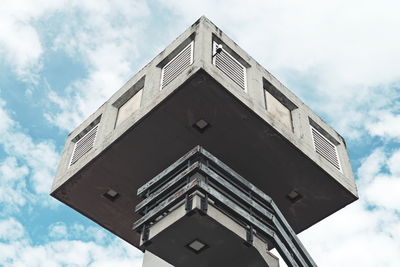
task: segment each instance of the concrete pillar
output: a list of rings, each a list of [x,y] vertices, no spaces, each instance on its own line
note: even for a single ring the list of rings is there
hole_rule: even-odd
[[[142,267],[172,267],[174,266],[170,264],[165,261],[154,254],[148,251],[145,251],[143,259],[143,262]]]

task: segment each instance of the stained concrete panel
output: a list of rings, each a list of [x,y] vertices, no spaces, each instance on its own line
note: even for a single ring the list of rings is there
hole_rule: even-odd
[[[143,247],[177,267],[212,267],[216,266],[225,267],[279,267],[279,260],[267,250],[267,243],[254,234],[253,246],[246,245],[246,229],[234,220],[212,205],[209,205],[206,214],[201,214],[196,212],[189,216],[186,215],[185,205],[182,202],[176,209],[161,219],[150,228],[148,245],[141,245]],[[197,253],[187,247],[195,240],[198,240],[207,247]],[[200,196],[194,196],[192,211],[200,210]]]
[[[292,130],[292,122],[291,113],[290,109],[285,106],[271,94],[267,91],[265,91],[265,97],[267,109],[268,111],[274,118],[278,120],[289,129]]]
[[[307,228],[357,199],[357,193],[352,170],[343,138],[313,112],[298,98],[206,18],[202,17],[140,71],[68,136],[51,193],[57,199],[70,206],[135,246],[139,245],[140,236],[132,230],[132,223],[139,218],[133,211],[133,207],[141,200],[136,197],[136,190],[196,145],[201,145],[259,188],[272,197],[297,233]],[[246,92],[212,64],[212,40],[216,37],[246,62],[247,86]],[[188,41],[194,41],[194,59],[192,64],[160,91],[161,71],[160,65]],[[281,121],[270,114],[265,105],[264,94],[265,80],[297,107],[292,112],[293,130],[288,129]],[[342,173],[314,150],[310,128],[311,119],[338,141],[337,149],[341,161]],[[74,144],[73,140],[101,115],[95,146],[74,164],[69,166]],[[141,106],[115,127],[119,108],[136,89],[143,88]],[[211,125],[202,133],[192,126],[201,118]],[[286,196],[294,189],[303,197],[293,204]],[[111,201],[103,195],[111,189],[119,193],[120,198]]]
[[[149,251],[145,251],[144,253],[142,267],[175,267],[154,254]]]
[[[141,89],[133,96],[119,108],[117,117],[116,126],[117,127],[120,123],[126,119],[139,109],[141,101],[143,89]]]

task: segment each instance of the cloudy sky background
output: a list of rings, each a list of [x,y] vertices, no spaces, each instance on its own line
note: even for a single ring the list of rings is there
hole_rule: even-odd
[[[141,266],[142,255],[140,251],[110,234],[78,213],[50,198],[48,194],[66,135],[181,33],[203,14],[210,19],[346,138],[361,199],[300,234],[300,238],[320,266],[343,266],[384,267],[399,266],[400,256],[400,31],[400,2],[387,0],[319,1],[315,0],[295,1],[229,1],[207,0],[199,1],[153,0],[148,1],[122,0],[1,0],[0,5],[0,266]]]

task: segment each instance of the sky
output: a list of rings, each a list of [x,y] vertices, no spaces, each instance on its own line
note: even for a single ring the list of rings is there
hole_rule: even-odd
[[[342,0],[331,1],[309,0],[300,1],[240,0],[225,1],[131,0],[0,0],[0,266],[141,266],[142,253],[73,210],[53,199],[48,195],[67,134],[101,105],[132,76],[203,14],[211,20],[341,134],[346,140],[359,192],[360,199],[301,233],[299,237],[319,266],[343,266],[384,267],[399,266],[400,258],[400,32],[400,1]]]

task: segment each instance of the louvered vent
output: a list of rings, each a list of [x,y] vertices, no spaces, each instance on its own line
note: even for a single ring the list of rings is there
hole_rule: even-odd
[[[162,68],[161,83],[161,89],[162,89],[172,81],[180,74],[189,66],[193,63],[193,41],[188,45],[172,59]]]
[[[218,43],[214,42],[213,54],[214,54],[213,60],[213,64],[224,73],[244,90],[246,90],[246,68],[237,60],[224,49],[217,53]]]
[[[75,163],[83,156],[93,148],[98,128],[98,124],[95,126],[82,137],[75,143],[74,150],[71,159],[70,165],[72,165]]]
[[[338,156],[337,149],[336,145],[334,144],[323,135],[317,130],[313,127],[311,127],[311,128],[313,139],[315,150],[317,153],[323,157],[339,170],[341,170],[340,163]]]

